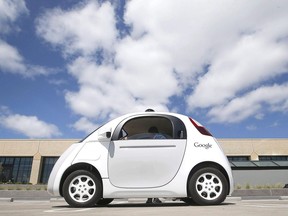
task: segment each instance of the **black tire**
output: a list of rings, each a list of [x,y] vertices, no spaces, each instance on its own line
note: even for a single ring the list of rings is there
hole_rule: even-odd
[[[68,176],[64,182],[63,187],[63,194],[64,198],[69,205],[75,207],[90,207],[96,205],[96,203],[100,200],[102,188],[100,179],[90,172],[85,170],[78,170],[73,172]]]
[[[228,190],[228,185],[227,181],[225,177],[218,169],[211,167],[206,167],[208,168],[203,168],[195,172],[191,178],[188,185],[188,192],[191,198],[196,204],[201,205],[216,205],[222,203],[226,198],[226,197]]]
[[[111,203],[114,199],[110,198],[102,198],[104,199],[100,199],[97,203],[97,205],[101,206],[105,206]]]
[[[188,205],[195,205],[195,201],[191,198],[189,197],[185,197],[187,198],[181,198],[181,202],[182,201]]]

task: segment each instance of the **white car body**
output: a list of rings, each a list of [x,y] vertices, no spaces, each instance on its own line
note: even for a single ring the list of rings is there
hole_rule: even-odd
[[[95,204],[107,204],[115,198],[135,198],[164,197],[181,198],[188,203],[195,202],[199,204],[220,204],[233,190],[233,180],[230,165],[220,146],[215,139],[204,127],[194,120],[186,116],[172,113],[148,112],[128,114],[115,119],[100,127],[79,143],[72,144],[59,158],[50,175],[48,183],[48,192],[55,196],[63,196],[70,205],[80,207],[91,206]],[[156,126],[163,138],[151,138],[152,134],[156,137],[155,133],[146,133],[151,126]],[[193,175],[199,171],[197,176]]]

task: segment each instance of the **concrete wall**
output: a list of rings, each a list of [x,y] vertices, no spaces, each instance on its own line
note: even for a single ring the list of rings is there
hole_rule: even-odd
[[[258,186],[273,185],[271,186],[279,185],[283,185],[288,184],[288,170],[233,170],[234,183],[236,187],[238,185],[244,186],[248,184],[252,187]]]
[[[224,151],[227,156],[249,156],[251,161],[252,160],[259,160],[259,156],[287,156],[288,154],[288,139],[218,139],[219,142],[223,148]]]

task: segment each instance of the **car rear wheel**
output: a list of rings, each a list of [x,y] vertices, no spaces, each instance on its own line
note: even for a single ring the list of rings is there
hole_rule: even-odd
[[[85,170],[78,170],[73,172],[68,176],[64,182],[63,187],[63,195],[66,201],[70,206],[77,207],[89,207],[93,206],[100,200],[101,196],[101,191],[102,191],[100,179],[90,172]]]
[[[228,185],[227,181],[225,177],[218,169],[210,167],[206,167],[199,170],[192,176],[189,182],[188,188],[191,199],[194,200],[195,203],[199,205],[214,205],[222,203],[225,199],[228,191]]]

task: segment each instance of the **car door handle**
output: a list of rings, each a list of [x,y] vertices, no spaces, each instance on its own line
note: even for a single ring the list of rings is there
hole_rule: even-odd
[[[175,145],[137,145],[133,146],[119,146],[119,148],[174,148],[177,146]]]

